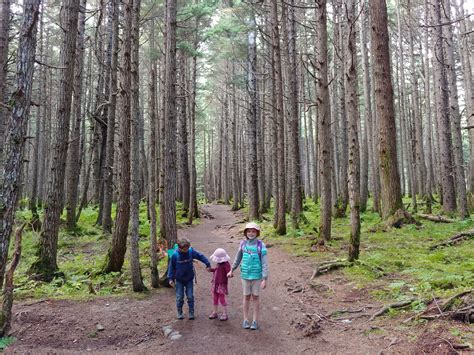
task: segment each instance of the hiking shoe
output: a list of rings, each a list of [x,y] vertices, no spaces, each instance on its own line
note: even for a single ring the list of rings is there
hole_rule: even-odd
[[[213,312],[209,315],[209,317],[207,318],[212,319],[216,319],[218,317],[217,313]]]
[[[258,325],[256,321],[254,320],[251,325],[250,328],[252,330],[256,330],[258,329]]]
[[[182,311],[178,310],[177,315],[177,319],[181,320],[184,319],[184,316]]]
[[[248,320],[244,320],[242,326],[244,329],[250,329],[250,325]]]
[[[195,319],[194,310],[190,310],[189,313],[189,320],[193,320]]]
[[[227,321],[228,319],[227,313],[226,315],[225,313],[221,315],[219,319],[221,321]]]

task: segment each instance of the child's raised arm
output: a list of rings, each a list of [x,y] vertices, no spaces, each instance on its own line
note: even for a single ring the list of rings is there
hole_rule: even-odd
[[[207,269],[209,270],[211,267],[211,265],[208,259],[203,254],[199,252],[194,249],[193,248],[192,254],[192,258],[200,261],[205,264]]]

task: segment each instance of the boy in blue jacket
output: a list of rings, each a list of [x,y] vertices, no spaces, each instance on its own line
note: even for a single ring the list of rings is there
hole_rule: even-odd
[[[193,264],[193,260],[196,259],[200,261],[206,265],[206,269],[211,273],[211,265],[208,259],[202,254],[191,247],[190,241],[186,238],[183,238],[178,241],[178,249],[173,254],[170,261],[167,275],[170,285],[176,289],[177,317],[179,320],[184,319],[183,313],[184,297],[184,293],[186,296],[189,308],[189,319],[192,320],[195,318],[194,309],[193,282],[195,275]]]

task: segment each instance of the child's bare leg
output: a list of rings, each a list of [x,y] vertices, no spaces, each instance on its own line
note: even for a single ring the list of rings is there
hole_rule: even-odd
[[[249,314],[249,310],[251,295],[244,295],[243,302],[243,308],[244,316],[244,320],[248,320],[249,319],[248,314]]]
[[[253,321],[258,321],[259,313],[259,304],[260,306],[259,296],[253,295],[252,294],[253,306]]]

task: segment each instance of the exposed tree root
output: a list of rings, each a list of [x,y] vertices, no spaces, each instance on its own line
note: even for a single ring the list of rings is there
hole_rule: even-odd
[[[380,276],[385,275],[385,271],[382,268],[369,265],[359,260],[355,260],[354,262],[350,262],[346,260],[337,260],[335,261],[324,262],[317,265],[310,279],[311,280],[318,276],[328,272],[334,270],[347,267],[350,267],[354,265],[359,265],[365,267],[369,269],[376,274]]]
[[[471,239],[474,235],[474,230],[469,230],[471,231],[466,231],[459,233],[448,239],[448,240],[430,247],[430,250],[434,250],[438,248],[455,245],[465,240]]]
[[[390,304],[383,307],[378,311],[373,314],[369,319],[368,321],[372,321],[373,320],[377,317],[382,315],[386,313],[391,309],[399,308],[403,308],[410,305],[415,301],[418,300],[415,298],[411,298],[407,300],[400,302]]]
[[[414,224],[419,225],[420,223],[415,220],[406,210],[400,209],[387,219],[386,224],[389,227],[400,228],[404,225],[410,224]]]
[[[435,222],[442,223],[452,223],[456,222],[455,220],[438,215],[434,215],[428,214],[418,213],[417,216],[423,219],[424,219]]]
[[[344,261],[333,261],[329,262],[325,262],[318,265],[314,271],[310,279],[314,279],[315,277],[328,272],[329,271],[349,266],[352,266],[353,264],[352,262]]]

